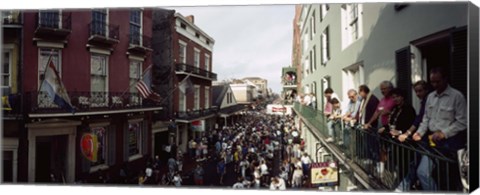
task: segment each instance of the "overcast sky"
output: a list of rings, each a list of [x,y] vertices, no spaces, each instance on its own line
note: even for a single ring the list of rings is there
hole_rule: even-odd
[[[260,6],[222,6],[200,7],[169,7],[169,9],[173,9],[185,16],[190,15],[194,15],[195,19],[195,24],[214,39],[215,43],[213,53],[213,72],[217,73],[219,81],[226,79],[250,77],[254,76],[264,78],[268,80],[268,87],[277,93],[281,93],[281,68],[291,64],[291,59],[293,32],[294,5],[264,5]]]

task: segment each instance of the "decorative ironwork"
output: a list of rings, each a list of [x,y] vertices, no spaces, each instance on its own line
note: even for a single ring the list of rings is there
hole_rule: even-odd
[[[184,72],[188,73],[192,73],[197,75],[206,77],[213,80],[217,80],[217,74],[214,73],[194,66],[183,63],[178,63],[175,68],[176,71]]]

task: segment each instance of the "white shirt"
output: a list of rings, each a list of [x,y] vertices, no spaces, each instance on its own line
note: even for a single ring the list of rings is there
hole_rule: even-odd
[[[261,174],[261,175],[265,175],[268,174],[268,168],[266,164],[262,164],[261,166],[260,164]]]
[[[311,99],[310,95],[306,95],[304,98],[304,103],[305,105],[309,105],[311,103]]]
[[[311,162],[310,158],[307,156],[302,156],[301,159],[302,163],[305,164],[310,164]]]

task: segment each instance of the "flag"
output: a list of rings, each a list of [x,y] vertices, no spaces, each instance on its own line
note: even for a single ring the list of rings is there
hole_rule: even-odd
[[[142,79],[137,82],[136,87],[136,88],[144,99],[150,99],[154,101],[160,101],[161,99],[160,95],[158,93],[154,92],[151,90],[152,76],[152,65],[151,65],[143,72]]]
[[[44,83],[45,89],[50,98],[54,100],[52,101],[60,107],[69,111],[70,112],[74,113],[76,111],[75,110],[72,105],[70,99],[61,79],[56,69],[51,57],[50,58],[48,64],[45,71],[45,78]]]
[[[194,92],[194,87],[192,82],[189,76],[191,75],[189,75],[181,81],[179,85],[179,90],[186,95]]]

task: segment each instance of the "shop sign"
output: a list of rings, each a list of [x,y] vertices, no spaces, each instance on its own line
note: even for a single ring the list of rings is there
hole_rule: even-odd
[[[96,162],[97,161],[98,145],[98,139],[96,135],[92,133],[85,133],[81,138],[80,144],[81,144],[80,148],[82,153],[85,158],[92,162]]]
[[[312,163],[311,166],[311,183],[314,184],[338,183],[338,167],[336,162],[322,162],[320,163]]]

